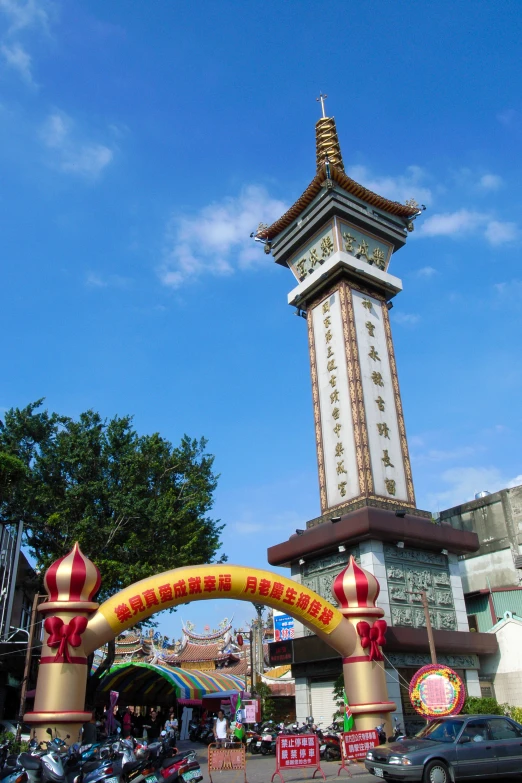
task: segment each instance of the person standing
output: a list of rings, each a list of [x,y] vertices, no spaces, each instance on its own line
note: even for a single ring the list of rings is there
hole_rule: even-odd
[[[215,741],[220,748],[226,740],[228,735],[229,729],[229,721],[225,716],[223,710],[220,709],[214,722],[214,730],[213,730]]]
[[[158,739],[160,735],[162,728],[162,724],[155,709],[152,709],[149,717],[146,722],[147,734],[147,738],[149,741]]]
[[[130,736],[132,732],[132,718],[130,710],[127,705],[123,714],[122,719],[122,727],[123,737],[126,738]]]
[[[174,707],[170,707],[169,715],[165,723],[164,727],[168,734],[176,740],[177,736],[178,722],[174,711]]]

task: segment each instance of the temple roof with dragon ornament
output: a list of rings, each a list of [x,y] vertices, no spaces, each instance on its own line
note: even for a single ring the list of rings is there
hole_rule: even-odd
[[[248,636],[243,633],[244,643],[242,647],[237,644],[232,622],[225,617],[216,630],[206,626],[203,633],[196,633],[194,624],[187,622],[182,624],[182,637],[177,641],[150,629],[145,629],[141,632],[127,632],[117,637],[116,641],[115,664],[134,662],[153,663],[190,670],[215,671],[224,670],[237,676],[250,675],[250,650],[248,642]],[[268,643],[271,639],[271,632],[267,629],[263,648],[265,663],[265,670],[270,674],[268,663]],[[95,666],[99,665],[105,656],[106,647],[95,655]],[[282,675],[277,672],[276,677]]]

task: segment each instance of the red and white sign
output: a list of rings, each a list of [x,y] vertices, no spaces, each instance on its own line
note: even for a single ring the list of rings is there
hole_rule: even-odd
[[[318,741],[316,735],[280,735],[277,739],[277,758],[278,766],[282,768],[287,767],[300,767],[319,766],[320,758]]]
[[[243,701],[243,704],[245,715],[244,723],[253,723],[261,721],[261,708],[260,699],[254,699],[250,700]]]
[[[320,765],[320,758],[319,745],[317,736],[313,734],[309,735],[302,734],[300,735],[278,735],[276,742],[276,770],[271,780],[277,775],[283,780],[281,770],[286,769],[308,768],[313,767],[316,771],[320,771],[324,779],[326,779]]]
[[[343,733],[342,739],[345,757],[351,759],[365,758],[367,751],[374,747],[379,745],[379,738],[376,729],[362,731],[352,731]]]

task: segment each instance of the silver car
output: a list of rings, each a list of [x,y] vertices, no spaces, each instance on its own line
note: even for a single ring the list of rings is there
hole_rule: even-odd
[[[472,778],[493,779],[498,776],[522,775],[522,726],[509,718],[496,715],[461,715],[453,717],[440,718],[430,721],[426,727],[413,738],[376,747],[366,753],[365,768],[378,778],[400,781],[422,781],[426,783],[446,783]]]

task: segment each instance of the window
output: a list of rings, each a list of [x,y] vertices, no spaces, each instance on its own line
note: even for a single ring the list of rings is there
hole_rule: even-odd
[[[488,720],[493,740],[503,740],[516,739],[522,737],[522,733],[518,727],[513,723],[504,718],[496,718]]]
[[[416,735],[416,737],[437,742],[445,742],[450,743],[455,741],[463,725],[463,720],[440,720],[435,720],[430,723]]]
[[[486,720],[482,719],[483,720],[473,720],[468,722],[465,727],[460,740],[461,742],[466,736],[472,742],[483,742],[489,739],[488,725]]]
[[[469,629],[472,632],[478,632],[478,620],[477,615],[468,615],[468,619]]]

